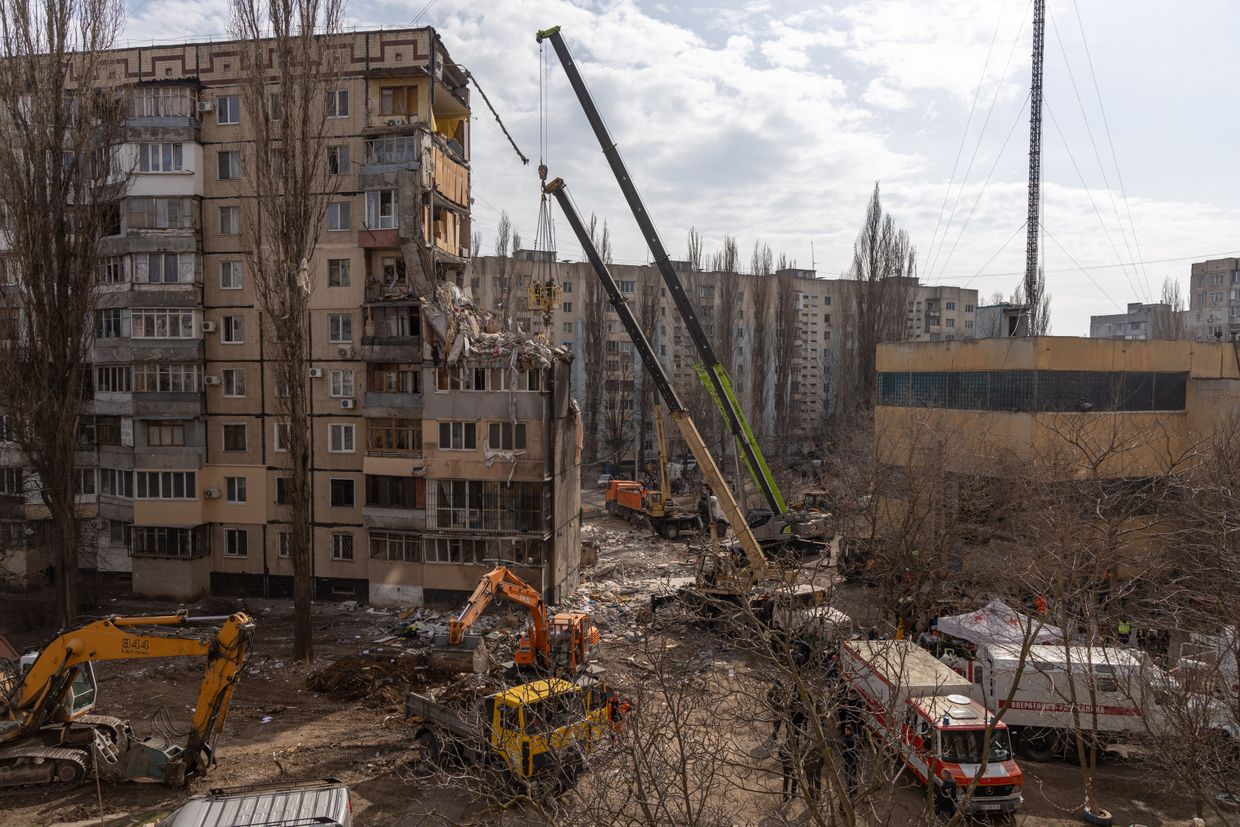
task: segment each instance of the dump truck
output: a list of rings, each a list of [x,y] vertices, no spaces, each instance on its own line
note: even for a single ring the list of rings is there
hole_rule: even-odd
[[[476,706],[460,709],[411,691],[406,698],[406,717],[420,720],[414,736],[426,759],[433,765],[441,766],[455,762],[494,769],[512,781],[550,780],[556,786],[564,787],[574,782],[595,742],[620,726],[628,705],[601,680],[582,677],[573,683],[556,677],[518,685],[482,698]]]
[[[904,640],[860,640],[843,642],[840,649],[840,673],[849,687],[852,712],[895,753],[921,782],[932,787],[937,808],[947,811],[962,810],[970,814],[1013,813],[1023,804],[1021,770],[1013,758],[1007,726],[973,698],[974,686],[914,643]],[[988,745],[985,738],[987,726],[994,724]],[[975,784],[971,797],[967,792]]]

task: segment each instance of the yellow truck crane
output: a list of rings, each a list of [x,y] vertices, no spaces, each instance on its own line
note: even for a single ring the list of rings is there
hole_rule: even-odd
[[[829,522],[823,514],[789,509],[733,389],[731,379],[708,339],[691,301],[677,273],[614,141],[570,53],[558,26],[536,33],[538,42],[550,41],[647,245],[654,265],[659,271],[674,305],[699,356],[697,372],[725,419],[741,455],[767,505],[767,509],[745,515],[753,533],[769,551],[790,548],[801,553],[825,551],[830,543]]]
[[[213,740],[222,728],[235,687],[250,650],[255,623],[243,612],[225,616],[192,618],[183,612],[170,615],[102,618],[61,634],[34,656],[0,660],[0,788],[55,783],[73,784],[95,774],[108,781],[151,780],[177,786],[206,773],[213,762]],[[98,690],[93,664],[102,661],[181,657],[204,657],[207,665],[200,686],[192,724],[184,746],[155,735],[138,741],[125,719],[92,714]],[[223,622],[211,638],[179,636],[163,630]]]

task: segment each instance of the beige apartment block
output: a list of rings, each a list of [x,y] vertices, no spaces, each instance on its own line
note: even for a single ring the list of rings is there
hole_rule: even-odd
[[[510,258],[484,256],[472,259],[465,281],[478,303],[491,308],[501,304],[508,278],[513,279],[513,315],[518,326],[529,332],[541,332],[574,354],[572,391],[580,403],[590,366],[584,350],[589,284],[597,278],[588,262],[555,261],[555,254],[521,249]],[[791,291],[795,308],[792,400],[798,411],[799,434],[812,434],[831,400],[834,360],[847,335],[847,315],[853,282],[846,279],[822,279],[811,269],[787,269],[763,280]],[[732,365],[732,380],[747,408],[755,380],[774,383],[776,350],[771,346],[764,369],[755,370],[753,355],[756,327],[763,326],[774,337],[777,300],[771,299],[766,320],[757,319],[754,292],[761,280],[753,275],[692,270],[687,262],[673,262],[689,295],[695,300],[700,319],[720,358]],[[655,267],[615,264],[608,266],[623,295],[641,319],[641,295],[647,284],[659,291],[657,318],[650,337],[655,352],[683,394],[700,383],[694,368],[699,359]],[[921,341],[968,339],[975,335],[977,290],[945,285],[924,285],[910,278],[907,292],[908,340]],[[608,382],[641,383],[636,354],[615,313],[608,307],[603,317],[606,330],[603,370]],[[550,277],[559,282],[562,297],[548,320],[540,311],[530,309],[529,287]],[[775,423],[773,394],[768,392],[767,437]],[[722,328],[721,319],[730,314],[736,323],[729,336]],[[654,451],[652,434],[645,450]]]
[[[1240,258],[1233,257],[1196,262],[1191,265],[1187,327],[1190,338],[1199,341],[1234,341],[1240,332]]]
[[[341,34],[344,69],[328,97],[330,145],[324,160],[334,181],[324,229],[309,265],[313,286],[309,315],[314,569],[316,598],[409,605],[471,589],[495,560],[507,560],[552,600],[575,585],[579,549],[578,420],[570,398],[571,358],[566,353],[491,330],[488,355],[460,356],[462,333],[425,323],[463,279],[470,241],[470,114],[467,81],[431,28]],[[128,86],[130,147],[138,163],[116,235],[105,239],[94,357],[95,386],[84,415],[82,504],[90,533],[83,568],[128,578],[138,594],[188,599],[207,593],[290,596],[285,487],[287,456],[272,349],[246,262],[241,206],[253,186],[244,174],[251,144],[236,42],[120,49],[110,54],[113,77]],[[0,530],[19,552],[4,557],[10,580],[30,586],[45,576],[37,507],[19,458],[0,449]]]

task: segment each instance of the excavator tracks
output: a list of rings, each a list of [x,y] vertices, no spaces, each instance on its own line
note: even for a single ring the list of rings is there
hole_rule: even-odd
[[[33,745],[4,749],[0,749],[0,791],[16,788],[38,786],[55,783],[73,786],[81,782],[86,778],[90,761],[90,751],[61,747],[42,747]]]

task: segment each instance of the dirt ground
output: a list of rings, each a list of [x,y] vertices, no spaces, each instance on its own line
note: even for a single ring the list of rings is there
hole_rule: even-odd
[[[255,644],[249,667],[237,688],[224,733],[217,743],[218,764],[207,778],[191,783],[189,793],[241,784],[335,776],[351,786],[357,825],[444,825],[472,821],[470,800],[463,793],[432,789],[419,781],[415,768],[418,756],[403,718],[403,691],[443,679],[428,674],[421,657],[407,650],[425,650],[418,641],[399,638],[381,643],[397,627],[414,623],[427,631],[445,616],[428,612],[401,620],[395,612],[323,603],[316,607],[316,669],[291,662],[291,606],[284,601],[211,599],[185,608],[156,604],[123,596],[104,600],[104,613],[155,613],[188,608],[192,614],[218,614],[242,608],[256,619]],[[609,670],[609,680],[622,689],[626,681],[641,680],[627,660],[636,652],[641,630],[636,618],[658,581],[691,573],[691,553],[684,543],[667,543],[610,518],[590,520],[585,536],[601,545],[598,565],[587,569],[574,606],[593,611],[604,640],[600,664]],[[0,793],[0,821],[5,825],[149,824],[184,801],[187,791],[153,785],[88,785]],[[101,663],[98,712],[130,718],[138,735],[169,734],[186,730],[203,665],[192,660]],[[1189,823],[1191,807],[1137,760],[1105,763],[1097,773],[1099,799],[1113,812],[1116,824],[1175,825]],[[1025,762],[1025,806],[1016,822],[1031,827],[1083,824],[1078,813],[1083,798],[1078,768],[1066,764]],[[742,681],[747,670],[745,653],[732,649],[724,638],[699,629],[672,631],[681,645],[698,647],[714,668]],[[54,631],[45,623],[0,616],[0,630],[19,648],[41,646]],[[798,823],[797,810],[770,817],[778,803],[756,795],[752,814],[738,815],[738,824]],[[493,611],[484,629],[501,641],[510,640],[525,619]],[[912,783],[894,792],[897,812],[915,813],[923,792]],[[778,762],[756,749],[753,762],[778,786]],[[862,614],[872,602],[860,588],[844,591],[846,601]],[[315,671],[314,685],[333,689],[330,694],[307,688],[307,677]],[[325,670],[343,656],[351,659],[331,673]],[[521,823],[520,814],[506,814],[504,824]]]

